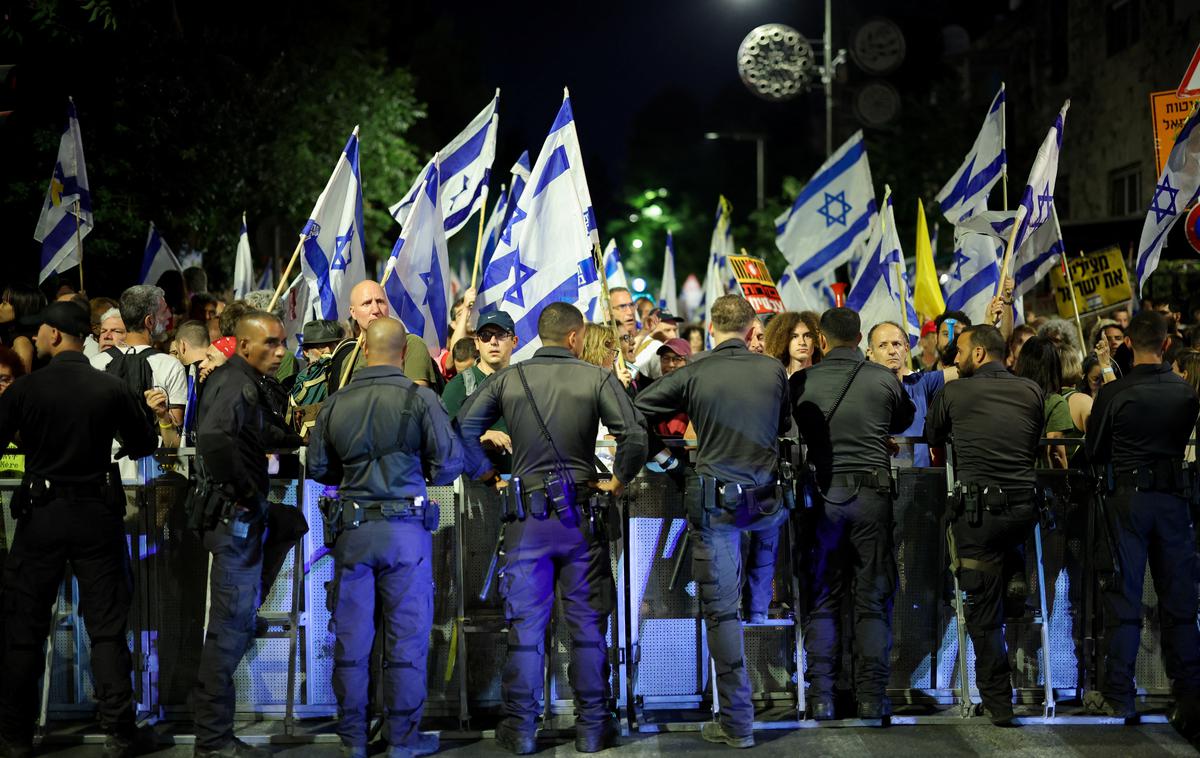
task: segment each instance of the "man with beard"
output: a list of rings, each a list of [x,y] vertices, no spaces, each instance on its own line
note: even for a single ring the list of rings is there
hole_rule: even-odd
[[[941,368],[949,368],[955,366],[955,357],[957,349],[957,336],[973,324],[970,319],[963,311],[944,311],[934,320],[937,328],[937,350]]]
[[[1025,541],[1037,517],[1034,467],[1044,420],[1042,390],[1031,380],[1015,376],[1004,368],[1005,339],[997,328],[979,324],[956,336],[956,362],[961,380],[947,385],[935,398],[926,418],[925,434],[931,447],[953,442],[956,502],[949,503],[955,514],[950,530],[951,565],[966,596],[966,625],[975,649],[976,683],[986,710],[995,725],[1009,726],[1014,718],[1009,664],[1004,635],[1005,556]]]

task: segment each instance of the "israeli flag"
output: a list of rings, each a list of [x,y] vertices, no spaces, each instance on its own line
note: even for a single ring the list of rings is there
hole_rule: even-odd
[[[253,264],[245,219],[244,212],[236,251],[233,284],[234,299],[241,299],[249,292],[253,290],[254,284]]]
[[[441,199],[438,155],[433,162],[428,168],[416,201],[410,208],[410,214],[389,259],[383,276],[384,288],[393,312],[404,324],[409,333],[419,336],[435,355],[447,346],[450,302],[450,270],[446,237],[441,210]]]
[[[255,288],[260,290],[269,289],[273,290],[275,286],[273,272],[273,261],[268,259],[266,264]]]
[[[953,224],[958,224],[977,212],[986,209],[987,198],[993,186],[1006,173],[1007,165],[1005,142],[1005,87],[1002,83],[990,106],[981,129],[970,151],[957,171],[935,197],[945,217]]]
[[[967,314],[973,324],[987,323],[987,307],[999,286],[999,268],[1004,249],[1004,241],[996,235],[974,232],[961,227],[955,227],[955,246],[954,257],[944,289],[946,309],[961,311]]]
[[[519,343],[515,356],[519,359],[530,356],[541,344],[537,332],[537,320],[546,305],[558,301],[575,304],[589,318],[596,321],[600,291],[599,275],[593,250],[600,244],[569,97],[565,90],[563,102],[511,217],[502,234],[500,244],[485,275],[481,294],[482,308],[502,307],[514,320]]]
[[[658,300],[659,307],[677,315],[679,314],[677,299],[677,289],[675,269],[675,254],[672,233],[668,230],[667,235],[662,277]]]
[[[813,311],[819,314],[837,304],[831,285],[836,281],[832,271],[812,278],[801,285],[792,275],[790,271],[784,271],[777,282],[777,289],[784,306],[788,311]]]
[[[1200,120],[1200,110],[1194,108],[1176,137],[1175,142],[1166,160],[1163,172],[1156,185],[1141,235],[1135,268],[1139,297],[1146,281],[1157,267],[1162,247],[1170,229],[1185,209],[1200,198],[1200,129],[1196,128]]]
[[[611,239],[603,253],[603,263],[606,280],[609,288],[619,287],[629,289],[629,285],[615,240]]]
[[[818,170],[804,187],[789,210],[776,219],[776,243],[786,258],[789,272],[803,291],[820,278],[830,278],[834,269],[857,255],[869,234],[877,212],[869,165],[861,130],[843,144]]]
[[[178,271],[182,277],[183,269],[175,255],[167,245],[152,222],[151,222],[139,277],[139,283],[144,284],[155,285],[163,274],[170,270]]]
[[[710,310],[715,300],[726,294],[728,290],[729,272],[728,259],[735,251],[731,228],[732,216],[732,205],[722,194],[719,198],[712,235],[710,239],[710,253],[703,288],[704,293],[702,303],[706,333],[706,344],[711,342],[711,323]]]
[[[502,184],[491,215],[487,219],[483,232],[482,247],[480,259],[481,270],[486,270],[497,247],[502,229],[502,220],[509,201],[509,195],[506,186]]]
[[[59,150],[47,193],[33,238],[42,244],[40,262],[39,285],[53,273],[60,273],[78,265],[81,241],[93,228],[92,205],[82,145],[80,128],[73,100],[68,98],[68,122],[60,140]]]
[[[341,320],[349,318],[350,292],[355,285],[366,278],[363,241],[363,206],[359,162],[358,126],[356,126],[337,162],[326,186],[317,200],[309,219],[301,233],[303,250],[301,270],[318,296],[317,312],[322,319]]]
[[[494,160],[498,123],[498,109],[499,89],[493,99],[471,122],[438,153],[441,157],[439,176],[442,195],[441,202],[445,217],[444,222],[447,237],[452,236],[460,230],[475,211],[483,209],[492,165]],[[431,160],[418,176],[417,180],[404,198],[389,209],[392,216],[403,226],[409,216],[431,165]]]
[[[904,259],[894,217],[891,196],[887,193],[885,209],[877,218],[868,241],[866,254],[858,267],[856,276],[846,301],[846,307],[858,311],[864,335],[876,324],[891,321],[903,325],[908,336],[910,348],[915,346],[920,336],[920,326],[905,277]]]
[[[1027,240],[1044,224],[1053,217],[1053,196],[1066,113],[1071,103],[1067,100],[1058,114],[1036,156],[1016,212],[1015,223],[1017,228],[1013,246],[1014,251],[1019,251]]]
[[[1062,235],[1056,212],[1051,208],[1049,222],[1040,225],[1013,254],[1011,275],[1015,282],[1014,296],[1022,297],[1034,288],[1058,262],[1058,257],[1063,251]],[[1003,245],[1008,238],[1019,211],[980,211],[956,227],[956,235],[963,233],[976,233],[988,236],[1001,244],[1001,258],[1003,254]],[[989,297],[995,294],[999,285],[999,272],[997,272],[996,283]]]

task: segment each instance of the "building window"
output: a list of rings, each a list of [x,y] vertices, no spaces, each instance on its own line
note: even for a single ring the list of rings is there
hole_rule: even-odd
[[[1139,164],[1132,164],[1109,173],[1110,215],[1114,217],[1122,217],[1134,215],[1144,211],[1144,204],[1141,197],[1141,170]]]
[[[1121,52],[1136,43],[1139,38],[1139,0],[1111,0],[1107,6],[1105,16],[1107,55],[1111,57]]]

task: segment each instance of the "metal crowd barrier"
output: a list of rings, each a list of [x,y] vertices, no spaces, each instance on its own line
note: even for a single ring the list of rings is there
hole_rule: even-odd
[[[623,538],[611,546],[617,597],[609,631],[613,697],[629,729],[652,732],[708,720],[713,713],[712,680],[696,586],[681,552],[686,525],[680,492],[669,477],[644,471],[622,497]],[[182,450],[147,462],[126,484],[130,505],[126,522],[136,586],[129,633],[139,711],[158,720],[189,720],[188,694],[195,680],[205,623],[207,556],[197,537],[186,529],[182,507],[192,450]],[[434,536],[435,608],[428,671],[427,719],[449,731],[480,732],[498,717],[500,675],[505,654],[503,606],[493,580],[489,594],[480,599],[499,528],[499,502],[493,490],[461,480],[452,487],[431,487],[430,496],[442,504],[440,528]],[[311,529],[285,563],[261,609],[274,624],[295,612],[295,642],[289,635],[260,635],[237,671],[238,712],[256,718],[331,718],[337,711],[332,689],[333,641],[325,599],[334,564],[322,544],[317,499],[324,487],[304,479],[302,463],[292,457],[272,481],[271,500],[302,509]],[[901,713],[931,714],[957,703],[958,636],[949,587],[944,529],[946,478],[944,468],[896,469],[895,537],[900,579],[894,605],[890,695]],[[1087,546],[1092,493],[1078,472],[1040,471],[1041,483],[1067,495],[1055,515],[1058,528],[1043,535],[1050,670],[1056,699],[1077,699],[1095,687],[1101,629]],[[746,660],[761,727],[798,727],[803,713],[803,656],[796,611],[800,603],[791,569],[791,529],[785,524],[769,623],[746,627]],[[60,595],[54,624],[49,686],[49,718],[77,718],[94,710],[86,631],[77,610],[77,591],[69,576]],[[1045,674],[1038,664],[1042,638],[1034,624],[1017,621],[1007,627],[1018,704],[1041,704]],[[1147,574],[1141,647],[1136,673],[1140,693],[1148,698],[1167,697],[1170,685],[1161,664],[1156,596]],[[558,626],[548,630],[547,724],[566,726],[573,709],[567,673],[572,648]],[[1039,592],[1032,543],[1026,552],[1031,609]],[[0,479],[0,500],[6,507],[18,479]],[[3,549],[11,543],[14,525],[5,506]],[[852,669],[848,657],[842,673],[848,683]],[[968,650],[967,665],[973,682],[973,657]]]

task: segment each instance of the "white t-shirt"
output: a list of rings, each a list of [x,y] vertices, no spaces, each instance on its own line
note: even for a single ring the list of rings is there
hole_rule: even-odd
[[[167,392],[169,406],[182,408],[186,405],[187,395],[187,385],[185,369],[179,360],[168,354],[160,352],[150,356],[147,361],[151,369],[154,385],[163,388]],[[90,359],[92,367],[104,371],[113,358],[106,352],[102,352]],[[150,348],[146,344],[122,349],[126,354],[139,353]]]
[[[662,375],[660,357],[657,350],[665,344],[657,339],[650,339],[642,343],[640,351],[635,354],[634,365],[638,373],[651,379],[659,379]]]

